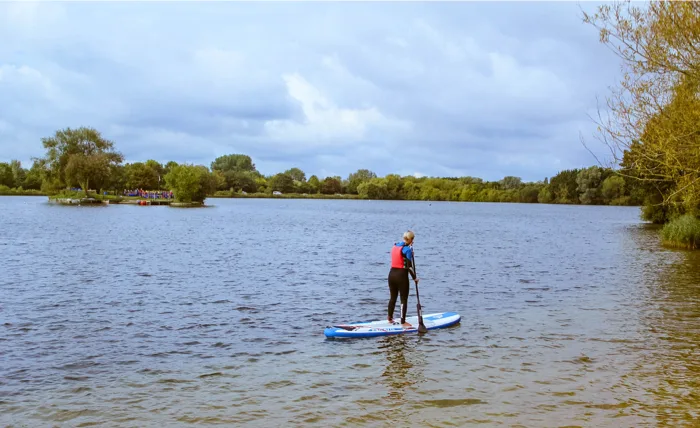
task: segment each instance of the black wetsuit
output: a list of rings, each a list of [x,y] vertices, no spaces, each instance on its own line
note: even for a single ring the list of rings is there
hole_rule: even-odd
[[[398,295],[400,294],[401,304],[401,324],[406,322],[407,304],[410,288],[409,273],[415,282],[416,276],[415,271],[412,267],[411,260],[402,253],[403,263],[403,267],[391,267],[388,276],[388,283],[390,291],[390,299],[388,305],[388,316],[393,319],[393,315]]]

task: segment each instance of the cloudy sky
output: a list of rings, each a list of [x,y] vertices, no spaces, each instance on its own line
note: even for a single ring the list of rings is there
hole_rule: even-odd
[[[589,117],[619,76],[619,61],[599,40],[595,29],[581,22],[581,8],[593,12],[596,2],[383,2],[259,2],[137,2],[1,3],[0,13],[0,162],[18,158],[29,168],[31,157],[44,155],[40,139],[64,127],[93,126],[114,142],[128,161],[171,160],[209,165],[219,154],[248,153],[260,171],[269,175],[295,166],[310,174],[346,176],[359,168],[369,168],[381,176],[391,173],[442,176],[472,175],[495,181],[509,174],[536,181],[565,169],[593,165],[596,159],[580,144],[580,132],[598,153],[604,148],[593,138],[595,127]]]

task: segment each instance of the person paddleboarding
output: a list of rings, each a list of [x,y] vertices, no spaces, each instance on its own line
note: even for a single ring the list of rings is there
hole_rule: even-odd
[[[403,240],[394,244],[391,251],[391,267],[388,276],[388,282],[390,293],[390,299],[388,305],[388,322],[394,323],[393,316],[397,299],[400,294],[401,325],[405,328],[412,328],[411,324],[406,322],[407,304],[410,289],[409,272],[416,285],[420,282],[415,273],[415,268],[412,263],[412,246],[415,236],[410,229],[403,234]]]

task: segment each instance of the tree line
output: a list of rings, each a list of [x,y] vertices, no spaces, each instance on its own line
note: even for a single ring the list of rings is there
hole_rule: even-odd
[[[182,164],[172,161],[163,163],[150,159],[143,162],[123,163],[123,156],[116,150],[112,141],[105,139],[96,129],[83,127],[75,129],[68,128],[56,131],[55,135],[41,139],[47,154],[41,158],[35,158],[30,169],[24,169],[20,162],[0,163],[0,185],[9,188],[34,189],[50,195],[58,194],[69,188],[94,189],[98,195],[106,191],[120,195],[125,189],[172,190],[179,201],[202,201],[208,196],[264,196],[276,193],[302,195],[337,195],[369,199],[452,201],[622,205],[640,205],[644,200],[643,188],[636,185],[638,181],[617,174],[613,169],[596,166],[561,171],[551,178],[535,182],[525,182],[519,177],[507,176],[497,181],[485,181],[477,177],[419,177],[390,174],[383,177],[368,169],[360,169],[344,178],[337,176],[319,177],[315,175],[308,177],[304,171],[296,167],[271,175],[265,175],[259,172],[250,156],[243,154],[230,154],[217,157],[209,166]]]
[[[646,4],[635,5],[629,2],[617,2],[600,6],[594,14],[584,14],[584,21],[599,30],[600,41],[617,54],[621,61],[623,76],[607,98],[606,112],[598,115],[598,138],[612,152],[619,175],[638,181],[645,198],[642,217],[655,223],[668,224],[674,220],[688,239],[681,246],[694,247],[700,244],[700,125],[700,13],[700,2],[653,1]],[[669,226],[668,231],[676,226]]]

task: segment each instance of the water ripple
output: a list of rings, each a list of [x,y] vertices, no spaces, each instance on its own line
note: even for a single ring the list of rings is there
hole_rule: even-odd
[[[0,295],[0,423],[4,426],[133,426],[211,424],[258,426],[464,426],[474,424],[518,426],[679,426],[700,419],[700,363],[697,357],[700,333],[700,255],[660,248],[654,230],[639,224],[637,208],[498,204],[465,204],[375,201],[212,200],[215,209],[181,210],[164,207],[111,206],[98,211],[85,207],[57,207],[46,204],[44,197],[0,197],[0,211],[9,222],[0,231],[2,249]],[[326,340],[321,332],[331,323],[384,318],[388,293],[386,282],[390,243],[399,239],[407,219],[417,233],[416,250],[423,308],[425,312],[455,310],[462,314],[462,325],[421,336],[401,336],[349,341]],[[412,293],[408,312],[416,310]]]

